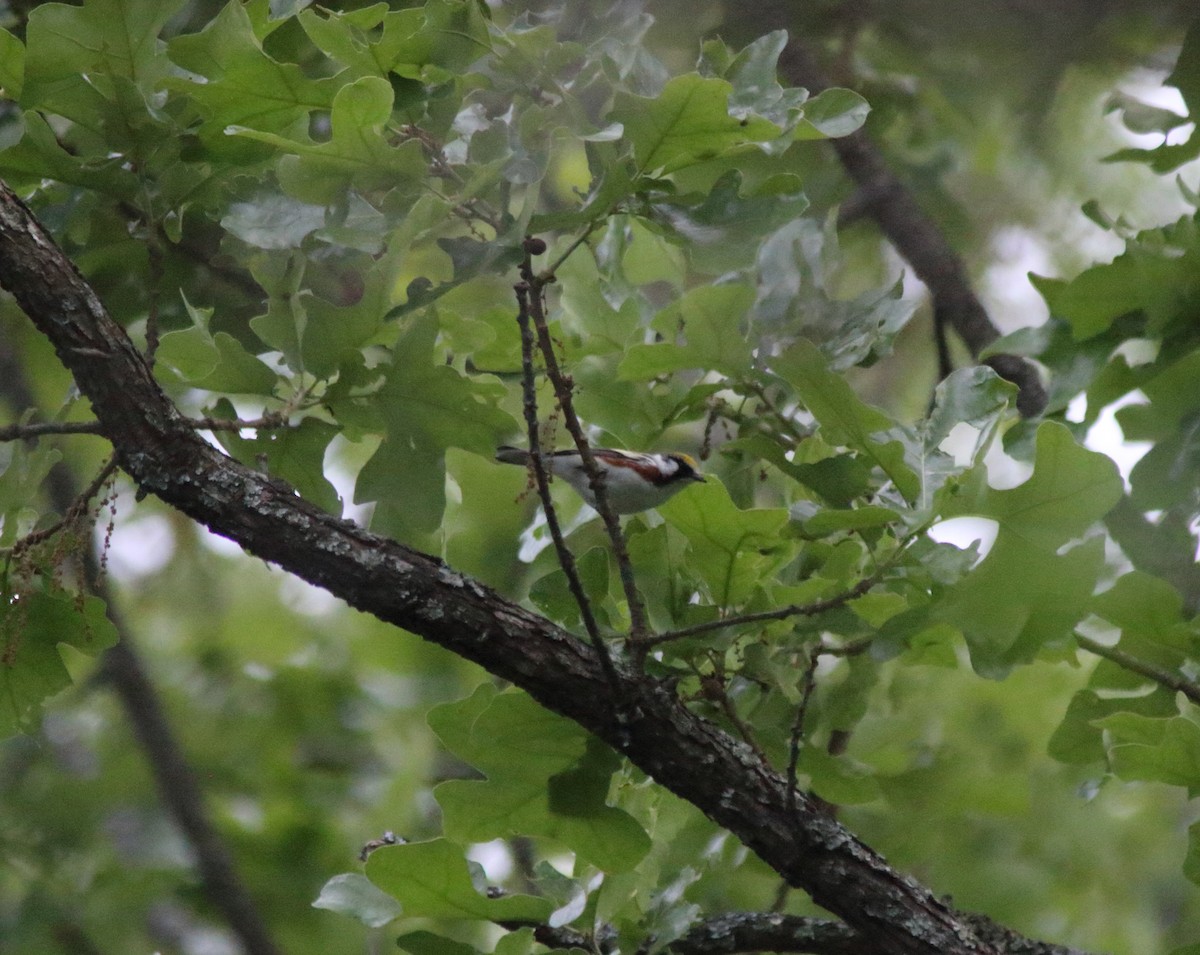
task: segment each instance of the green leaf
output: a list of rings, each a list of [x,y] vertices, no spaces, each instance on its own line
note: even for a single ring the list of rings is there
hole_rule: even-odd
[[[38,717],[43,701],[71,685],[72,681],[59,649],[60,645],[67,645],[92,657],[117,642],[117,632],[108,618],[104,601],[97,597],[72,595],[61,591],[42,590],[23,594],[0,593],[0,739],[29,729]]]
[[[32,446],[23,442],[11,442],[6,449],[8,457],[0,474],[0,547],[11,547],[19,537],[33,529],[37,514],[36,508],[43,483],[53,467],[62,460],[62,452],[45,441]],[[27,412],[26,419],[32,416]]]
[[[102,193],[118,200],[131,201],[137,194],[139,186],[136,178],[119,157],[92,158],[75,155],[65,149],[45,119],[37,113],[30,111],[23,114],[24,133],[19,142],[0,152],[0,173],[11,179],[21,177],[34,183],[49,179]]]
[[[935,618],[960,628],[971,650],[973,664],[981,674],[999,676],[1013,663],[1031,660],[1045,643],[1065,637],[1085,613],[1105,558],[1102,538],[1096,538],[1063,552],[1063,545],[1084,533],[1116,503],[1124,487],[1114,464],[1106,456],[1080,448],[1064,426],[1046,421],[1038,430],[1034,473],[1025,483],[1009,490],[991,490],[982,479],[982,468],[973,471],[974,479],[956,487],[943,508],[943,517],[974,515],[996,520],[999,528],[994,546],[977,568],[947,593],[935,612]]]
[[[833,87],[824,90],[805,104],[803,111],[804,122],[815,134],[805,135],[802,127],[797,136],[801,139],[841,137],[857,131],[865,122],[871,107],[860,94],[848,89]]]
[[[229,211],[221,220],[221,226],[248,244],[262,249],[281,250],[298,247],[304,238],[325,225],[325,211],[323,206],[308,204],[279,194],[266,194],[251,201],[234,203],[229,207]]]
[[[1114,506],[1123,492],[1123,484],[1113,461],[1105,455],[1082,448],[1067,428],[1055,422],[1044,422],[1037,431],[1034,473],[1028,480],[1013,489],[996,490],[979,481],[961,487],[959,493],[948,501],[943,512],[945,518],[971,514],[997,520],[1002,534],[1020,539],[1036,548],[1051,552],[1088,530]]]
[[[288,482],[305,498],[329,513],[341,516],[343,503],[336,490],[325,475],[324,458],[330,442],[340,431],[339,426],[311,418],[305,418],[295,426],[284,428],[260,429],[253,439],[242,439],[232,432],[219,433],[218,439],[239,461],[258,469],[265,467],[270,475]]]
[[[364,924],[372,928],[382,927],[400,916],[403,909],[393,897],[384,893],[364,875],[357,873],[344,873],[333,877],[322,887],[319,897],[312,903],[314,908],[329,910],[354,917]]]
[[[1197,632],[1195,624],[1184,620],[1182,595],[1170,583],[1136,570],[1117,579],[1113,586],[1093,599],[1092,609],[1095,614],[1121,629],[1120,649],[1147,663],[1160,667],[1177,668],[1191,655],[1196,644]]]
[[[96,96],[113,99],[112,81],[118,77],[132,81],[146,93],[151,93],[171,67],[160,51],[159,31],[182,4],[180,0],[92,0],[78,7],[55,3],[41,4],[29,12],[23,105],[52,111],[87,123],[87,106],[82,116],[78,109]]]
[[[1154,718],[1172,717],[1178,713],[1178,707],[1171,692],[1159,688],[1153,692],[1140,696],[1101,697],[1093,689],[1081,690],[1073,696],[1064,717],[1049,741],[1048,752],[1053,758],[1068,764],[1084,764],[1102,761],[1107,756],[1101,724],[1104,719],[1116,713],[1131,713]]]
[[[711,600],[720,607],[733,607],[742,604],[792,557],[793,543],[783,540],[783,531],[789,517],[784,509],[758,509],[742,510],[736,507],[723,485],[712,479],[676,496],[657,509],[667,523],[685,535],[692,551],[693,565],[706,582]]]
[[[24,82],[26,51],[20,40],[7,30],[0,28],[0,94],[14,101],[20,101]]]
[[[729,52],[719,40],[705,43],[702,64],[710,66],[733,85],[733,91],[730,97],[730,113],[740,118],[754,114],[768,119],[785,129],[793,127],[800,118],[802,106],[808,98],[808,91],[799,88],[785,89],[778,83],[778,58],[786,47],[788,39],[786,31],[776,30],[753,41],[731,58]]]
[[[160,362],[157,366],[171,369],[180,380],[201,388],[231,394],[249,394],[272,395],[279,378],[273,371],[226,332],[211,333],[209,329],[213,309],[196,309],[185,298],[185,306],[194,323],[192,328],[167,333],[162,336],[156,355]]]
[[[980,435],[969,457],[974,462],[985,451],[1002,415],[1012,407],[1017,391],[1016,386],[996,374],[989,366],[976,365],[956,370],[938,384],[935,392],[933,409],[921,428],[926,447],[929,451],[939,446],[957,425],[965,424],[979,430]]]
[[[375,516],[400,537],[431,531],[439,524],[444,507],[444,451],[450,447],[458,447],[491,457],[498,443],[518,429],[515,420],[498,406],[505,388],[489,375],[469,378],[435,358],[434,348],[438,332],[437,317],[430,308],[413,317],[396,345],[392,364],[386,368],[378,404],[386,430],[382,444],[359,474],[355,494],[355,502],[381,501]]]
[[[643,380],[689,368],[716,371],[734,377],[749,371],[750,351],[743,333],[745,314],[753,300],[753,291],[745,285],[699,286],[658,314],[652,325],[668,340],[682,334],[683,344],[672,343],[635,345],[628,349],[618,368],[618,375],[625,380]]]
[[[1133,246],[1110,263],[1094,266],[1070,281],[1032,276],[1031,281],[1043,296],[1053,315],[1070,324],[1075,340],[1081,341],[1103,333],[1118,318],[1130,312],[1144,312],[1151,328],[1160,329],[1182,311],[1186,311],[1200,294],[1200,249],[1190,247],[1182,254],[1164,254],[1160,251]]]
[[[233,134],[272,145],[291,155],[282,162],[279,172],[281,183],[288,192],[306,202],[331,203],[351,187],[360,192],[386,191],[400,185],[414,185],[425,175],[426,164],[420,143],[414,139],[393,147],[385,133],[385,126],[391,118],[394,94],[390,84],[380,77],[365,77],[339,89],[333,101],[331,121],[332,135],[328,141],[298,140],[269,131],[232,124],[227,128]]]
[[[896,426],[884,413],[860,401],[844,378],[831,372],[824,357],[815,345],[802,339],[771,362],[773,370],[790,383],[804,404],[820,424],[823,437],[830,444],[847,446],[863,453],[889,476],[906,499],[914,502],[920,490],[919,478],[906,462],[904,445],[888,435]]]
[[[480,950],[471,945],[427,931],[423,930],[404,934],[396,939],[396,946],[413,955],[481,955]]]
[[[841,531],[858,531],[886,526],[900,519],[900,515],[894,509],[878,506],[866,505],[855,509],[833,509],[823,510],[804,522],[803,526],[806,534],[816,537],[826,536]]]
[[[1193,797],[1200,789],[1200,726],[1189,719],[1179,716],[1166,719],[1158,719],[1127,712],[1121,712],[1097,721],[1096,725],[1111,735],[1108,749],[1112,770],[1122,779],[1160,782],[1185,787]]]
[[[200,33],[177,36],[167,45],[172,60],[184,69],[204,79],[201,83],[177,76],[164,81],[169,88],[192,98],[206,120],[200,134],[207,146],[234,160],[262,154],[262,149],[249,150],[231,141],[226,131],[231,127],[283,134],[306,130],[311,110],[329,109],[341,83],[334,77],[311,79],[295,64],[278,62],[265,53],[246,10],[240,3],[229,3]]]
[[[495,922],[545,922],[553,909],[553,904],[548,900],[522,895],[507,895],[491,899],[479,893],[472,884],[463,850],[448,840],[437,839],[427,842],[383,847],[371,853],[366,863],[366,873],[371,882],[399,902],[406,918],[466,919]]]
[[[1194,883],[1200,884],[1200,823],[1193,823],[1188,829],[1187,853],[1184,860],[1183,869],[1185,876]],[[1177,950],[1171,955],[1200,955],[1200,945],[1187,947],[1192,951],[1184,950]]]
[[[611,777],[619,765],[618,757],[576,725],[538,706],[524,693],[497,694],[493,688],[483,687],[466,700],[436,708],[430,714],[429,723],[448,748],[486,774],[487,780],[450,780],[434,791],[443,811],[446,832],[464,841],[475,842],[521,834],[545,836],[559,841],[604,871],[628,871],[643,858],[651,845],[645,832],[626,812],[606,805]]]
[[[453,73],[460,73],[491,50],[488,24],[481,5],[475,0],[426,0],[424,7],[424,21],[417,30],[396,46],[394,54],[397,63],[422,68],[415,70],[393,65],[392,69],[400,75],[415,78],[432,78],[428,67],[436,66],[443,72],[434,75],[448,79]]]
[[[780,134],[780,128],[767,120],[757,117],[739,120],[729,114],[729,98],[733,88],[728,81],[689,74],[671,79],[658,97],[644,97],[621,93],[616,98],[616,104],[609,118],[623,124],[626,138],[631,145],[640,173],[664,175],[719,156],[747,145],[772,140]]]

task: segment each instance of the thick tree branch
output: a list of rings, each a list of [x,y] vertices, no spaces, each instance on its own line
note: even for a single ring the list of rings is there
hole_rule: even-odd
[[[859,201],[930,291],[936,324],[953,326],[973,356],[979,356],[1000,334],[970,285],[964,265],[939,228],[920,207],[912,193],[889,168],[877,148],[862,129],[830,141],[847,173],[859,185]],[[1035,366],[1019,357],[1003,354],[990,357],[984,362],[1019,388],[1018,409],[1026,417],[1041,413],[1048,398]],[[814,95],[831,86],[812,53],[793,36],[780,57],[780,68],[791,83],[805,87]]]
[[[769,913],[732,913],[708,919],[692,928],[684,937],[670,945],[668,949],[673,955],[736,955],[755,952],[800,953],[807,955],[871,955],[877,950],[844,924],[828,920]]]
[[[983,942],[968,922],[930,891],[891,868],[882,857],[801,795],[792,813],[786,779],[739,742],[686,707],[671,687],[616,663],[627,706],[617,715],[604,697],[612,691],[591,646],[429,556],[332,517],[261,474],[240,465],[198,437],[156,383],[132,342],[21,202],[0,183],[0,279],[55,348],[113,440],[119,462],[139,486],[257,556],[335,594],[354,607],[439,644],[520,687],[547,708],[573,720],[625,754],[639,768],[734,834],[792,885],[804,889],[815,902],[842,919],[881,953],[998,953],[1006,949]]]

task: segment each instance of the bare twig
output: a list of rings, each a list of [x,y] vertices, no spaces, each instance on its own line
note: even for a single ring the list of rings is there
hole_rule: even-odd
[[[79,422],[45,422],[9,425],[0,427],[0,442],[27,440],[50,435],[72,435],[77,434],[104,435],[103,425],[97,421]],[[276,428],[285,427],[288,422],[283,413],[269,412],[258,418],[252,419],[229,419],[206,417],[184,419],[195,429],[213,431],[231,431]]]
[[[809,703],[815,688],[815,673],[819,660],[819,653],[812,652],[802,678],[801,699],[797,707],[791,730],[789,742],[789,759],[787,769],[789,811],[795,815],[798,769],[799,759],[805,719]]]
[[[608,501],[603,475],[594,458],[588,441],[573,406],[573,381],[561,371],[547,325],[544,307],[544,287],[553,277],[552,272],[539,277],[533,274],[529,247],[534,240],[526,240],[526,254],[522,267],[522,275],[529,290],[529,312],[548,377],[552,385],[567,428],[580,452],[582,464],[596,501],[596,509],[603,521],[611,541],[630,615],[630,631],[629,642],[639,660],[643,657],[646,637],[645,617],[620,524]],[[572,250],[581,244],[582,238],[571,246]]]
[[[607,647],[597,625],[591,606],[578,574],[574,558],[564,539],[550,493],[544,455],[541,450],[533,364],[533,333],[530,327],[530,298],[535,294],[524,281],[514,286],[519,307],[518,320],[521,335],[522,351],[524,409],[529,443],[529,458],[534,473],[536,485],[559,561],[571,592],[579,609],[582,622],[603,669],[616,702],[619,695],[620,682]]]
[[[29,440],[47,435],[91,434],[98,435],[103,433],[102,427],[98,421],[87,421],[85,422],[48,422],[17,424],[0,427],[0,442],[19,441]]]
[[[881,571],[865,578],[852,587],[829,598],[802,605],[793,604],[779,609],[748,614],[705,622],[665,633],[647,637],[642,643],[647,648],[717,630],[755,623],[781,620],[796,616],[814,616],[839,607],[867,593],[878,582]]]
[[[42,542],[51,538],[64,529],[75,524],[87,509],[92,499],[117,470],[118,466],[114,457],[110,456],[108,460],[85,489],[77,495],[75,499],[68,504],[61,519],[46,527],[26,535],[15,542],[11,549],[11,555],[15,557]]]

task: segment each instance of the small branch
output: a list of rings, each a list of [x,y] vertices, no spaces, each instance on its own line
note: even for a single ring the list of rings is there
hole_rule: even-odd
[[[579,608],[583,624],[605,674],[615,700],[619,698],[620,681],[579,577],[573,555],[565,542],[549,490],[549,479],[540,445],[533,363],[533,335],[530,325],[530,298],[533,293],[526,282],[520,282],[515,288],[519,309],[518,313],[522,350],[524,409],[529,445],[529,455],[539,496],[560,564],[567,579],[568,586]]]
[[[716,703],[741,738],[754,752],[757,757],[765,763],[769,760],[756,739],[752,729],[741,717],[726,690],[727,685],[720,658],[710,653],[714,667],[714,673],[701,677],[701,690],[699,698]]]
[[[11,425],[0,427],[0,442],[21,441],[51,435],[72,435],[77,434],[104,435],[103,425],[97,421],[79,422],[46,422]],[[207,417],[184,419],[190,426],[198,430],[221,431],[236,431],[244,429],[258,429],[279,428],[287,426],[288,422],[285,416],[276,412],[269,412],[258,418],[252,419],[227,419]]]
[[[796,800],[798,767],[804,724],[809,703],[815,688],[815,672],[821,655],[817,652],[812,652],[802,680],[801,700],[798,704],[789,739],[789,760],[787,768],[788,794],[788,809],[795,816],[797,804]]]
[[[602,472],[596,463],[588,441],[573,406],[573,381],[561,371],[547,325],[544,307],[544,287],[553,277],[536,277],[532,271],[530,247],[541,240],[527,239],[525,257],[521,268],[522,276],[530,291],[529,310],[548,377],[552,385],[567,428],[580,452],[582,464],[596,501],[596,509],[602,518],[611,541],[630,615],[629,644],[636,648],[644,647],[646,635],[645,617],[624,538],[619,522],[609,503]],[[571,250],[579,246],[582,239],[571,245]],[[636,653],[644,653],[644,649],[637,649]]]
[[[57,534],[65,528],[74,525],[87,509],[91,500],[101,489],[118,469],[115,457],[111,456],[93,480],[67,507],[62,518],[51,525],[40,530],[35,531],[16,541],[10,550],[10,554],[15,557]]]
[[[1082,649],[1108,660],[1125,669],[1138,674],[1172,691],[1181,693],[1193,703],[1200,705],[1200,686],[1180,675],[1145,662],[1117,648],[1106,646],[1075,631],[1073,635],[1076,642]]]
[[[555,281],[557,271],[562,265],[580,246],[584,244],[594,230],[598,227],[600,220],[589,223],[587,227],[538,277],[538,282],[543,286]]]
[[[87,421],[85,422],[49,422],[18,424],[0,427],[0,442],[19,441],[29,440],[47,435],[91,434],[96,436],[104,433],[99,421]]]
[[[865,594],[879,581],[880,572],[862,580],[853,587],[829,598],[804,605],[791,605],[776,610],[760,612],[706,622],[646,638],[642,645],[647,648],[717,630],[760,622],[781,620],[796,616],[814,616],[839,607]]]
[[[145,356],[148,366],[153,367],[160,340],[159,317],[159,293],[163,278],[163,252],[158,240],[161,230],[156,226],[147,244],[148,258],[149,299],[145,332]]]

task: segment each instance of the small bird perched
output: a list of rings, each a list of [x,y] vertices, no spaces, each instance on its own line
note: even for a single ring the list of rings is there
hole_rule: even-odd
[[[592,455],[604,476],[606,496],[611,507],[617,514],[627,514],[657,507],[692,482],[704,482],[705,478],[699,473],[693,459],[683,454],[638,453],[611,449],[592,449]],[[574,449],[551,452],[544,456],[547,470],[570,484],[590,506],[595,507],[595,499],[579,451]],[[532,462],[528,450],[503,445],[496,451],[496,461],[527,466]]]

